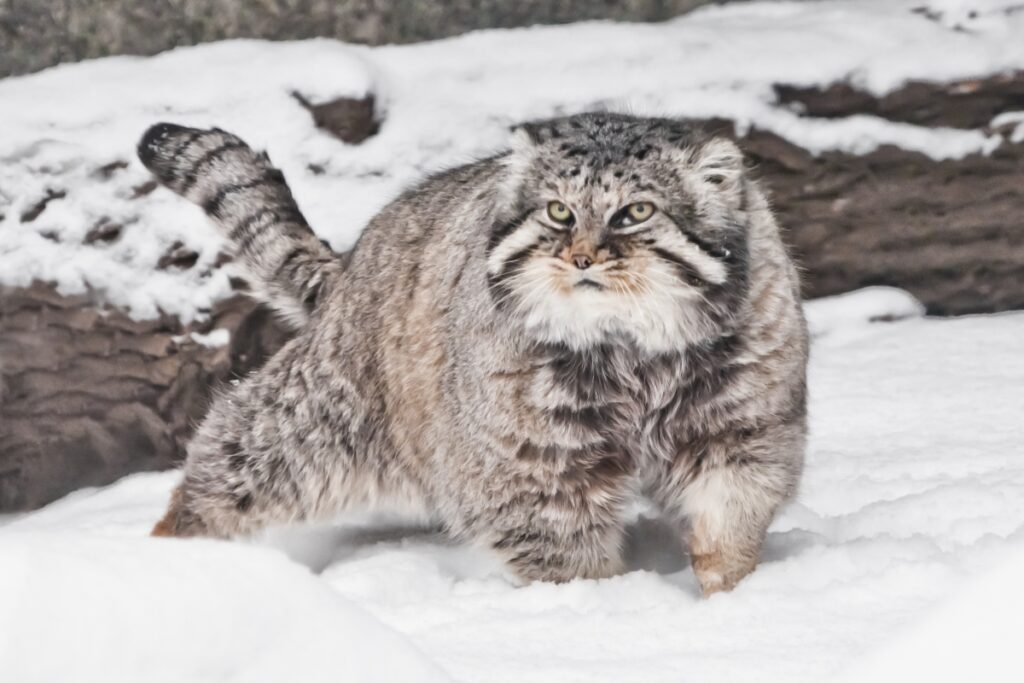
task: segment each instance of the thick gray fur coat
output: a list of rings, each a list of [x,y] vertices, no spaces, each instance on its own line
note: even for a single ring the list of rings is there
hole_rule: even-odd
[[[536,122],[517,127],[509,152],[436,175],[391,203],[372,221],[353,250],[337,256],[317,239],[300,214],[281,173],[232,134],[160,124],[149,130],[138,147],[141,159],[167,187],[202,206],[233,244],[258,293],[295,323],[299,333],[261,369],[218,398],[190,444],[182,482],[154,534],[229,537],[278,523],[329,518],[354,505],[422,507],[452,536],[494,548],[526,581],[608,576],[619,571],[625,509],[636,496],[648,495],[688,538],[694,569],[705,593],[730,589],[756,565],[767,525],[798,484],[804,453],[807,340],[797,277],[769,205],[732,141],[705,136],[684,122],[599,113]]]

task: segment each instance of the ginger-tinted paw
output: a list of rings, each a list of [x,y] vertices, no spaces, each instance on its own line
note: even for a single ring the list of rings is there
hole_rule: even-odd
[[[716,593],[730,591],[748,574],[754,570],[755,564],[748,562],[727,562],[719,552],[701,555],[695,555],[692,560],[693,569],[700,585],[702,593],[705,598]]]
[[[177,488],[172,493],[168,508],[165,514],[155,525],[149,534],[154,537],[177,537],[206,536],[211,535],[207,527],[200,518],[185,506],[181,489]]]

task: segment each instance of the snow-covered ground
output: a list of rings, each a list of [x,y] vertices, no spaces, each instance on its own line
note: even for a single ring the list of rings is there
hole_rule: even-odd
[[[485,31],[435,43],[369,48],[322,40],[282,43],[237,41],[180,49],[150,58],[118,57],[56,67],[35,75],[0,80],[0,284],[26,284],[34,278],[57,282],[65,293],[89,290],[143,318],[166,312],[190,319],[228,293],[228,276],[214,265],[222,243],[197,209],[162,189],[137,198],[135,189],[151,179],[134,156],[134,144],[149,125],[161,120],[229,129],[268,151],[286,173],[313,228],[340,250],[350,246],[367,220],[392,197],[425,174],[491,152],[507,143],[507,126],[520,120],[602,107],[673,116],[722,117],[775,132],[814,152],[835,148],[861,154],[888,142],[942,159],[993,150],[1004,137],[990,130],[931,129],[863,115],[834,119],[810,119],[778,104],[772,84],[823,85],[844,80],[879,94],[909,81],[972,78],[1024,67],[1024,15],[1018,0],[848,0],[825,2],[756,2],[708,8],[663,24],[588,23],[505,31]],[[380,134],[357,146],[346,145],[318,130],[290,92],[298,90],[315,101],[375,92],[386,116]],[[199,252],[199,262],[192,269],[153,271],[158,259],[177,241]],[[119,240],[82,245],[90,230],[103,222],[125,226]],[[1006,111],[1000,120],[1010,137],[1024,138],[1024,125]],[[29,223],[21,219],[49,193],[65,192]],[[127,168],[98,169],[116,162],[128,162]]]
[[[84,491],[0,526],[0,667],[5,681],[338,680],[354,681],[439,680],[438,668],[458,682],[827,681],[846,671],[850,681],[964,680],[963,671],[990,672],[985,681],[1020,680],[1018,641],[1024,626],[1024,412],[1024,313],[949,319],[923,319],[915,302],[900,291],[879,288],[810,303],[808,308],[815,335],[810,373],[811,439],[805,476],[797,500],[773,523],[762,565],[733,592],[702,600],[680,543],[669,529],[648,520],[638,521],[627,549],[633,571],[609,580],[516,586],[487,552],[453,545],[431,531],[364,521],[327,528],[285,532],[248,544],[144,538],[161,513],[176,473],[134,475],[104,489]],[[935,606],[962,593],[964,598],[930,617]]]

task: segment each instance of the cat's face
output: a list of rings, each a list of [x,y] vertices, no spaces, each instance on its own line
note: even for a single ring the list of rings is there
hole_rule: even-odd
[[[508,157],[508,219],[495,226],[488,245],[487,264],[490,287],[498,306],[513,312],[536,340],[584,348],[624,338],[652,353],[670,352],[716,335],[745,291],[747,243],[743,210],[743,171],[740,151],[728,140],[700,138],[683,123],[606,114],[589,114],[526,125],[517,132],[516,146]]]

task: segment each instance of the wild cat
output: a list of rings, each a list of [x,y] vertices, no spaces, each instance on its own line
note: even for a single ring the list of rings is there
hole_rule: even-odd
[[[805,372],[808,351],[797,276],[766,198],[746,170],[740,150],[727,139],[707,136],[683,122],[594,112],[518,125],[510,151],[436,175],[396,199],[374,218],[351,251],[338,256],[318,240],[303,218],[280,171],[231,133],[157,124],[140,141],[139,158],[167,187],[202,206],[233,244],[257,291],[298,326],[298,334],[264,366],[217,399],[188,448],[184,477],[154,535],[232,537],[278,523],[332,517],[351,505],[419,502],[454,537],[491,547],[526,581],[605,577],[620,571],[625,508],[644,493],[688,536],[693,566],[704,594],[730,589],[756,565],[767,528],[779,506],[792,495],[801,472],[806,431]]]

